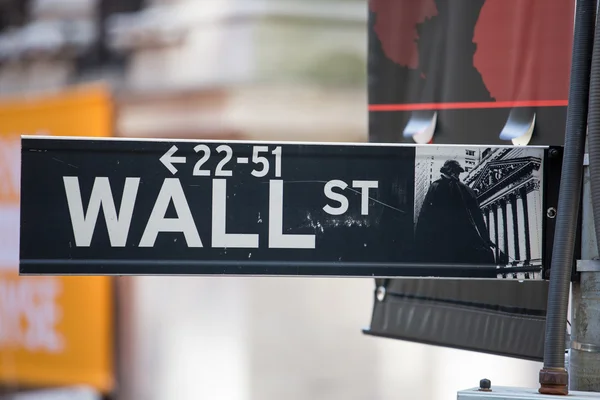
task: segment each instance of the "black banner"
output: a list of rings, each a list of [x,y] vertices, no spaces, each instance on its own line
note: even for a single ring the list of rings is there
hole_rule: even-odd
[[[290,143],[48,138],[22,137],[20,272],[24,274],[141,274],[189,274],[284,275],[492,277],[511,272],[523,274],[523,278],[540,278],[543,255],[544,164],[548,148],[518,147]]]
[[[379,282],[374,294],[373,310],[370,327],[362,332],[369,335],[492,354],[537,361],[543,361],[545,321],[548,293],[548,281],[529,281],[525,284],[516,280],[415,279],[386,279]]]

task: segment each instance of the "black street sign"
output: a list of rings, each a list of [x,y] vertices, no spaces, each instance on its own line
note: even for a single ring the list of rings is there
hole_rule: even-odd
[[[318,143],[60,138],[22,137],[20,274],[99,275],[282,275],[495,277],[514,272],[531,279],[540,279],[544,253],[546,147],[536,147]]]

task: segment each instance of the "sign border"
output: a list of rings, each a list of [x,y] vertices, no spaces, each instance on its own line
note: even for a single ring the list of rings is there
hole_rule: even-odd
[[[540,272],[547,269],[547,257],[542,260],[543,267],[515,267],[494,265],[414,263],[397,262],[387,263],[378,262],[310,261],[242,261],[170,260],[93,260],[23,259],[19,256],[19,275],[24,276],[221,276],[269,276],[391,278],[412,277],[425,278],[429,277],[440,278],[500,279],[511,276],[518,272]],[[320,142],[241,140],[195,139],[97,137],[41,136],[21,135],[21,151],[26,151],[30,145],[44,140],[126,142],[205,143],[264,144],[318,146],[400,147],[409,148],[433,146],[429,144],[361,142]],[[495,145],[433,144],[437,147],[456,148],[515,148],[520,146],[508,145]],[[527,148],[544,150],[544,161],[549,160],[548,153],[552,147],[539,145]],[[548,226],[547,218],[543,218],[542,225],[546,238],[552,226]],[[544,168],[543,175],[544,182],[548,177],[548,168]],[[544,190],[543,204],[547,204],[547,194]],[[164,269],[168,266],[169,273],[156,272]],[[38,272],[28,272],[33,265]],[[547,245],[549,239],[543,238],[543,244]],[[202,266],[202,272],[192,272]],[[545,181],[545,186],[552,184]]]

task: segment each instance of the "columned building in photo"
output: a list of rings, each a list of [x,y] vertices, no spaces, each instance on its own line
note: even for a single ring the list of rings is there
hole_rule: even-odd
[[[504,254],[508,259],[508,264],[521,266],[540,265],[542,248],[542,196],[540,184],[542,157],[531,156],[531,152],[520,149],[499,148],[501,149],[487,149],[482,154],[482,160],[478,167],[471,171],[464,182],[476,191],[480,205],[485,217],[491,240],[496,244],[496,258]]]

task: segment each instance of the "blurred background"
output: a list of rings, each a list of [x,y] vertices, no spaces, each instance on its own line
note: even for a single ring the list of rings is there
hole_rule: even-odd
[[[181,399],[258,400],[455,399],[457,391],[479,385],[479,378],[490,378],[493,385],[537,386],[538,363],[366,336],[360,331],[369,324],[375,286],[372,279],[135,277],[18,277],[19,193],[19,136],[23,134],[94,136],[367,142],[367,0],[0,0],[0,394],[29,393],[24,399],[56,399],[59,393],[46,388],[73,388],[61,398],[138,400]]]

